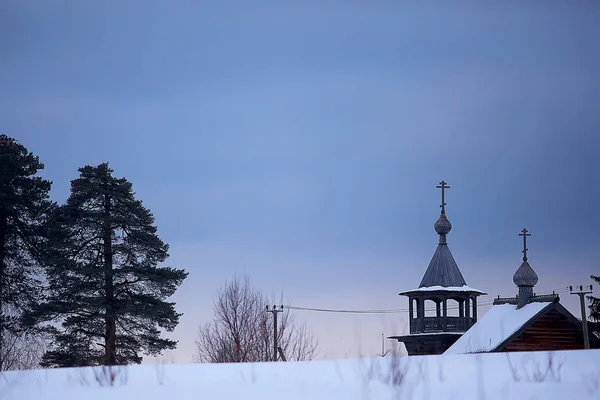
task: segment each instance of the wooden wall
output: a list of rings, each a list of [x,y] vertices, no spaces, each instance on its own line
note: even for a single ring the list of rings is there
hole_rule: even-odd
[[[495,350],[508,352],[519,351],[543,351],[584,349],[583,332],[556,309],[552,309],[542,316],[521,334],[513,339],[502,348]],[[590,348],[599,348],[598,343],[594,338],[590,338]]]

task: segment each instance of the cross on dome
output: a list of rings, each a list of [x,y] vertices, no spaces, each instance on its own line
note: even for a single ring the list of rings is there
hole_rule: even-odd
[[[441,213],[444,214],[445,214],[445,204],[446,206],[445,199],[445,189],[450,188],[445,181],[441,180],[440,185],[436,186],[436,188],[442,189],[442,205],[440,206],[442,209]]]
[[[527,251],[526,238],[532,234],[528,233],[527,229],[524,228],[519,235],[519,236],[523,236],[523,244],[524,250],[522,251],[524,255],[523,257],[523,261],[527,261]]]

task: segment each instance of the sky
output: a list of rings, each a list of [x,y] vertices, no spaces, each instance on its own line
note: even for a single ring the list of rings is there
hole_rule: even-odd
[[[452,187],[446,192],[447,214],[454,227],[447,240],[468,285],[490,293],[483,300],[517,293],[511,277],[521,263],[521,228],[530,230],[528,260],[539,276],[537,292],[590,283],[589,274],[600,275],[597,251],[598,204],[597,159],[600,147],[600,5],[586,2],[497,2],[485,5],[462,1],[432,6],[389,1],[220,2],[206,1],[8,1],[0,2],[0,131],[17,139],[45,162],[43,176],[53,181],[51,198],[63,203],[79,167],[108,161],[116,174],[131,181],[137,196],[155,215],[159,234],[171,247],[167,265],[188,270],[190,275],[173,298],[184,317],[172,336],[180,346],[168,355],[176,362],[192,362],[197,327],[212,318],[212,302],[219,286],[236,274],[248,274],[255,287],[296,306],[341,309],[395,309],[409,306],[398,292],[417,287],[438,242],[433,225],[440,213],[441,193],[435,186],[443,179]],[[381,336],[405,333],[406,314],[367,315],[293,311],[319,340],[323,359],[380,352]],[[577,297],[561,293],[561,302],[579,316]]]

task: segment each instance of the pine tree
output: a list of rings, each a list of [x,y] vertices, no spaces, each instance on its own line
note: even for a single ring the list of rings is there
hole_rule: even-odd
[[[5,358],[15,356],[8,354],[10,347],[2,345],[6,337],[15,337],[16,332],[22,330],[19,321],[21,315],[29,305],[39,300],[40,274],[38,259],[44,240],[44,226],[48,216],[52,211],[55,204],[48,199],[51,182],[35,175],[45,167],[39,159],[13,138],[3,134],[0,137],[0,370],[4,369],[3,362]]]
[[[46,254],[46,265],[49,288],[48,299],[30,315],[30,322],[50,321],[60,323],[60,328],[48,327],[55,340],[41,362],[43,366],[115,365],[142,362],[141,352],[151,355],[160,354],[163,350],[176,348],[177,342],[161,337],[159,327],[172,332],[182,316],[175,311],[175,304],[166,301],[189,274],[183,270],[157,266],[168,258],[168,246],[157,235],[153,215],[134,196],[131,183],[124,178],[115,178],[107,162],[94,167],[89,165],[79,169],[80,177],[71,182],[71,193],[65,205],[61,206],[53,217]]]
[[[588,296],[588,300],[590,300],[590,312],[588,325],[594,334],[600,338],[600,297]],[[600,284],[600,276],[591,275],[591,279],[595,281],[596,283]]]

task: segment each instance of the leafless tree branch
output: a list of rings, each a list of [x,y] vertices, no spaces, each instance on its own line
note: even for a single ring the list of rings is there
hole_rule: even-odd
[[[41,335],[30,332],[15,332],[8,330],[2,330],[2,343],[3,345],[0,349],[0,371],[17,370],[22,370],[39,368],[39,363],[44,352],[46,344],[44,339]],[[15,314],[9,310],[5,309],[5,315]]]
[[[196,361],[213,363],[236,362],[255,362],[273,360],[273,319],[266,313],[267,298],[263,293],[251,287],[249,277],[245,276],[239,279],[236,275],[231,282],[227,282],[218,292],[214,305],[214,318],[212,322],[199,327],[196,343]],[[290,314],[288,309],[279,315],[278,333],[278,343],[285,355],[287,360],[311,360],[317,355],[317,341],[310,333],[305,324],[298,324]]]

